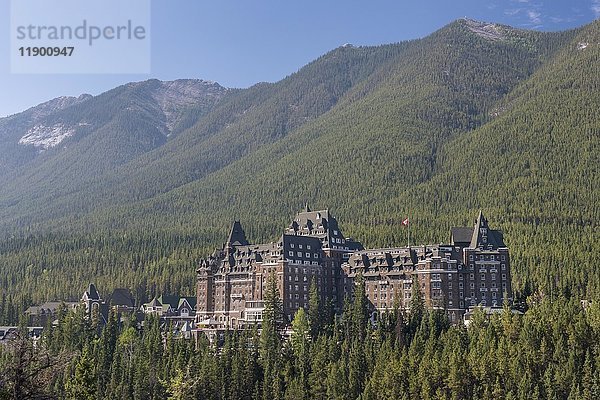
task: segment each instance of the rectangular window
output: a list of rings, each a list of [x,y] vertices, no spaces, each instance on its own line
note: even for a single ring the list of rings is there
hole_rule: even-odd
[[[308,245],[305,247],[309,250],[312,248],[310,247],[312,246]]]
[[[302,249],[303,247],[303,245],[301,244],[299,244],[299,249]]]
[[[289,251],[288,255],[289,253],[289,256],[293,257],[294,256],[294,252],[293,251]]]
[[[294,243],[290,243],[290,248],[294,248],[295,247]]]
[[[506,280],[506,274],[502,274],[502,280]]]
[[[501,264],[501,268],[502,270],[506,270],[506,264]]]
[[[481,280],[485,280],[486,279],[486,275],[485,274],[481,274],[480,278]]]
[[[297,256],[300,257],[302,257],[302,252],[297,252]]]

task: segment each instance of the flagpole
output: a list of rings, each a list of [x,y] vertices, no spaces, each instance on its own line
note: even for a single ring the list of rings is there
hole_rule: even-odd
[[[410,248],[410,221],[409,217],[407,217],[408,221],[408,246],[406,247]]]

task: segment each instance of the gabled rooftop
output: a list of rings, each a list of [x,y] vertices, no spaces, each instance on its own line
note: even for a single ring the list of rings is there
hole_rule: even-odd
[[[83,300],[85,301],[90,300],[94,300],[98,301],[102,299],[101,298],[94,284],[92,283],[91,282],[88,288],[85,292],[83,296]]]
[[[451,228],[451,243],[456,246],[472,248],[487,248],[490,246],[494,249],[506,247],[503,241],[503,235],[501,231],[497,230],[493,230],[489,228],[487,219],[483,215],[482,211],[480,211],[476,220],[473,228],[467,227],[455,227]]]
[[[227,247],[241,246],[250,245],[246,238],[245,233],[241,225],[240,221],[234,221],[228,237],[227,243]]]

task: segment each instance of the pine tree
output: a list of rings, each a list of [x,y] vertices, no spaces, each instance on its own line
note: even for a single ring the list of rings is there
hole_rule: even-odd
[[[272,366],[275,361],[279,360],[281,345],[281,338],[279,332],[279,328],[283,318],[283,309],[275,275],[273,272],[267,277],[266,290],[264,298],[264,306],[262,326],[260,352],[265,369],[267,365]]]
[[[354,291],[354,297],[351,312],[351,330],[350,328],[351,337],[360,341],[364,340],[367,330],[367,323],[369,319],[369,302],[366,296],[364,278],[360,274],[356,279]]]
[[[315,277],[313,277],[310,284],[309,295],[309,299],[308,318],[310,325],[310,334],[313,341],[315,341],[319,334],[320,334],[323,327],[323,317],[324,311],[321,306],[320,296],[319,295]]]
[[[95,363],[92,357],[91,351],[89,346],[86,346],[76,363],[74,376],[72,380],[68,381],[66,385],[67,397],[68,399],[79,400],[96,400],[97,378],[97,372]]]

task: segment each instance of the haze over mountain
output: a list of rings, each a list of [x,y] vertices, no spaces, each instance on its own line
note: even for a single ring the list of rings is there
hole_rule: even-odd
[[[410,214],[415,242],[446,241],[449,226],[469,223],[482,208],[493,225],[502,228],[515,257],[516,287],[523,291],[557,284],[562,290],[584,294],[598,289],[600,273],[593,268],[600,260],[597,236],[598,206],[600,106],[599,95],[600,22],[560,34],[528,31],[470,20],[459,20],[422,39],[373,47],[342,46],[326,54],[277,83],[260,83],[246,90],[228,89],[205,81],[142,82],[125,85],[95,97],[59,98],[0,121],[0,224],[7,238],[0,246],[0,286],[41,298],[74,295],[80,290],[61,282],[60,276],[70,270],[82,282],[94,280],[98,285],[135,287],[141,298],[160,291],[192,290],[194,265],[199,255],[223,240],[231,219],[242,219],[252,240],[272,239],[304,202],[332,209],[347,232],[368,246],[402,244],[407,240],[398,221]],[[553,278],[562,273],[559,284]]]

